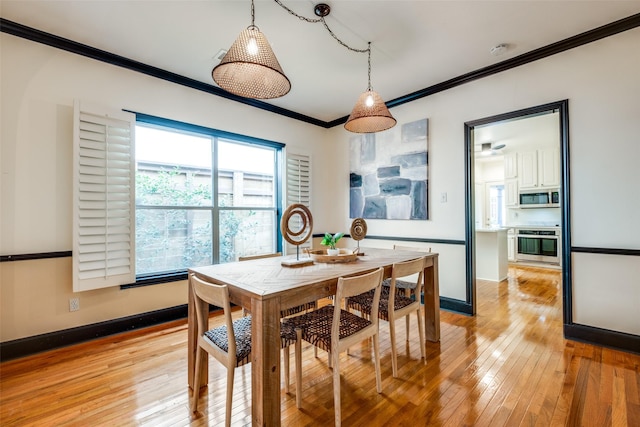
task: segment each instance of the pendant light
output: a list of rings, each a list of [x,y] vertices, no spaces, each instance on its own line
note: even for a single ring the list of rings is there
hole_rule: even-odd
[[[261,99],[271,99],[281,97],[287,94],[291,88],[291,83],[284,73],[264,34],[254,25],[255,21],[254,0],[251,0],[251,25],[242,31],[221,61],[212,71],[213,80],[223,89],[231,93],[248,98]]]
[[[366,91],[361,94],[348,119],[344,126],[347,131],[358,133],[371,133],[383,131],[391,128],[396,125],[397,121],[391,114],[379,94],[372,90],[371,81],[371,41],[368,44],[368,86]]]

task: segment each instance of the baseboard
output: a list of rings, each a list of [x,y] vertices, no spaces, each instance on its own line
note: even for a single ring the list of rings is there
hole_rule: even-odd
[[[0,343],[0,362],[22,357],[103,337],[159,324],[185,318],[187,317],[187,304],[168,308],[82,326]]]
[[[564,324],[564,335],[566,339],[602,346],[636,354],[640,354],[640,336],[583,325],[577,324]]]
[[[466,315],[472,315],[472,306],[464,301],[450,298],[446,297],[440,297],[440,309],[442,309]],[[421,304],[424,305],[424,292],[421,295]],[[415,296],[412,294],[410,299],[415,300]]]
[[[462,314],[469,315],[473,315],[473,307],[468,303],[464,301],[445,297],[440,297],[440,308],[446,310],[456,312]]]
[[[10,360],[103,337],[181,319],[187,318],[187,304],[107,321],[0,343],[0,363]],[[564,337],[568,339],[611,348],[633,353],[640,354],[640,336],[588,326],[576,324],[564,325]],[[463,301],[440,296],[440,309],[452,311],[467,315],[472,315],[472,309],[471,305]]]

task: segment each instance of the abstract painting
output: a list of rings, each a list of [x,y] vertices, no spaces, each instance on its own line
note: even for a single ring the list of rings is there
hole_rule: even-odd
[[[383,132],[357,135],[350,139],[350,218],[405,220],[428,220],[428,119],[422,119],[395,127]]]

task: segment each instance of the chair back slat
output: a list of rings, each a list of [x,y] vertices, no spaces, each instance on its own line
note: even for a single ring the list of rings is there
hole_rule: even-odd
[[[198,336],[202,336],[208,329],[209,314],[208,305],[210,304],[222,308],[224,315],[227,329],[228,343],[228,355],[236,355],[236,340],[233,327],[233,322],[231,313],[230,300],[227,285],[219,285],[205,281],[192,274],[190,277],[192,284],[196,309],[196,315],[198,327]]]
[[[348,298],[349,297],[361,294],[373,289],[380,284],[382,279],[383,269],[380,268],[371,272],[357,276],[351,277],[343,277],[339,278],[336,293],[336,299]]]
[[[378,327],[378,315],[382,281],[384,272],[383,268],[379,268],[372,272],[353,277],[339,278],[335,297],[333,303],[335,307],[332,325],[332,341],[335,341],[334,347],[337,348],[337,343],[339,339],[340,320],[341,308],[343,299],[368,292],[374,290],[373,304],[370,319],[371,323],[371,327],[377,331]]]
[[[403,278],[417,274],[415,293],[418,297],[421,293],[423,280],[423,274],[425,261],[425,257],[421,257],[413,260],[406,261],[404,262],[394,263],[392,269],[392,274],[389,291],[389,306],[394,307],[396,292],[396,284],[398,279]]]

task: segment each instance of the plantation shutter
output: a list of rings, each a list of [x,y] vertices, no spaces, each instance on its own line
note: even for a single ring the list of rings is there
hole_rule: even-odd
[[[135,220],[134,145],[135,115],[119,111],[107,111],[98,107],[90,107],[76,101],[74,105],[74,183],[73,252],[73,292],[96,289],[135,282],[135,262],[134,229]]]
[[[286,165],[286,171],[287,175],[286,184],[286,206],[293,204],[301,204],[307,207],[311,210],[311,159],[309,155],[291,153],[287,152]],[[296,247],[285,241],[285,254],[296,254]],[[300,246],[301,253],[304,248],[312,249],[312,239],[309,240]],[[297,216],[291,220],[299,220]],[[292,226],[297,225],[292,222]]]

